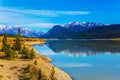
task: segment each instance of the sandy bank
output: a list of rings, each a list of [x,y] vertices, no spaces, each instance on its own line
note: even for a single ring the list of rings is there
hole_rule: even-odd
[[[1,64],[0,69],[0,75],[1,75],[4,77],[0,80],[20,80],[19,76],[17,76],[21,74],[20,72],[21,68],[26,67],[28,64],[33,66],[33,71],[34,69],[33,73],[34,71],[34,77],[30,80],[37,80],[39,79],[35,76],[39,76],[37,75],[35,70],[40,69],[41,69],[42,76],[41,80],[51,80],[50,78],[51,72],[53,68],[53,65],[52,65],[47,62],[49,62],[52,60],[50,59],[45,56],[41,55],[37,52],[36,53],[37,58],[32,60],[22,59],[6,60],[0,59],[0,66]],[[54,70],[55,70],[54,77],[58,80],[72,80],[70,76],[68,74],[61,70],[55,67]],[[25,42],[25,46],[26,45],[28,49],[31,49],[33,44],[40,44],[44,42]],[[35,61],[37,61],[37,65],[35,65]]]

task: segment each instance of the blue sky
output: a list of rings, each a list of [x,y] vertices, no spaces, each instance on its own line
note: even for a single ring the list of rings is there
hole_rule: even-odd
[[[60,24],[65,24],[65,23],[77,21],[82,22],[98,22],[107,24],[114,23],[120,23],[120,0],[0,0],[0,24],[13,26],[17,26],[26,27],[30,29],[45,31],[45,32],[50,29],[53,25]]]

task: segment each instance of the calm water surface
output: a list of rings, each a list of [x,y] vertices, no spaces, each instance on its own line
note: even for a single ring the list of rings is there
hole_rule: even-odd
[[[111,41],[101,40],[102,41],[94,40],[50,40],[46,41],[46,44],[41,44],[43,45],[37,44],[39,45],[33,45],[34,48],[40,53],[49,57],[53,60],[51,63],[52,64],[66,72],[74,79],[72,80],[120,80],[120,42]]]

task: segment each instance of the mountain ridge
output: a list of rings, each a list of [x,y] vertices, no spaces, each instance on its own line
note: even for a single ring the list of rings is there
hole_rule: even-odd
[[[72,23],[71,23],[63,25],[59,25],[59,27],[55,26],[51,29],[44,35],[44,38],[49,38],[64,39],[87,39],[102,38],[120,38],[119,33],[120,35],[120,24],[111,24],[107,25],[99,23],[89,22],[80,23],[78,22],[74,22]],[[57,27],[57,30],[56,28],[55,30],[54,27]],[[58,28],[62,28],[60,29],[59,30]],[[54,32],[54,33],[52,32],[53,30]],[[52,33],[52,37],[51,35]]]
[[[38,32],[29,30],[21,27],[14,27],[10,26],[0,25],[0,34],[9,34],[16,35],[18,30],[18,28],[21,28],[21,32],[22,36],[29,37],[43,38],[50,39],[90,39],[101,38],[99,39],[104,38],[120,38],[119,33],[120,35],[120,24],[104,24],[96,22],[97,23],[93,22],[71,22],[66,24],[60,25],[56,25],[51,28],[48,32],[44,33],[40,31]]]
[[[41,37],[44,33],[40,31],[38,32],[26,29],[26,28],[18,27],[14,27],[10,26],[0,25],[0,34],[6,34],[17,35],[18,29],[20,28],[21,30],[21,36],[28,37],[33,37],[37,38]]]

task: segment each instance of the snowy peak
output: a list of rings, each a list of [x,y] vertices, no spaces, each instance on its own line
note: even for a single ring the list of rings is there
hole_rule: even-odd
[[[89,22],[70,22],[68,23],[63,25],[63,27],[69,28],[69,26],[79,26],[83,27],[94,26],[101,26],[105,25],[101,23]]]
[[[0,34],[7,34],[16,35],[18,31],[18,28],[21,28],[21,35],[27,37],[37,37],[37,38],[42,36],[44,33],[40,31],[38,32],[29,30],[24,28],[18,27],[14,27],[10,26],[0,25]]]
[[[91,28],[98,27],[99,26],[103,26],[104,24],[92,22],[71,22],[67,24],[62,25],[64,26],[63,27],[68,29],[74,32],[79,32],[90,29]]]

